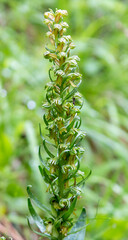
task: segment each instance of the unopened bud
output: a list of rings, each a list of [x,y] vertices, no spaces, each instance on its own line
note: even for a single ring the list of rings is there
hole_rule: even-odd
[[[62,22],[61,25],[63,28],[68,28],[69,26],[66,22]]]
[[[58,23],[60,19],[64,16],[67,16],[68,14],[69,13],[65,10],[56,10],[55,15],[55,19],[56,23]]]
[[[52,223],[50,223],[46,226],[46,230],[50,235],[52,233],[52,229],[53,227]]]
[[[48,19],[54,20],[54,14],[50,12],[45,12],[44,15],[45,18],[50,18]]]
[[[47,60],[49,57],[50,53],[51,52],[47,51],[44,53],[44,56]]]

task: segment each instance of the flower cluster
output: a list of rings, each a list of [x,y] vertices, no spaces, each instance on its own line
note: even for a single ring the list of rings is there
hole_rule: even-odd
[[[45,232],[46,236],[52,239],[64,239],[68,233],[73,224],[73,220],[71,217],[75,207],[77,199],[81,192],[80,186],[85,182],[90,173],[85,177],[83,172],[79,171],[81,157],[84,151],[84,150],[80,145],[80,141],[85,137],[85,133],[80,130],[81,120],[79,114],[83,103],[82,98],[78,90],[78,88],[81,82],[81,75],[78,70],[78,65],[79,57],[75,55],[70,56],[70,52],[75,46],[70,35],[65,35],[66,29],[68,28],[68,24],[63,19],[67,14],[67,10],[56,10],[55,13],[51,10],[44,14],[45,20],[49,30],[47,33],[51,43],[51,48],[46,47],[46,51],[43,56],[53,64],[49,70],[49,74],[50,82],[46,84],[46,102],[42,105],[46,110],[44,117],[44,121],[46,125],[46,129],[48,130],[48,137],[50,138],[50,142],[43,137],[40,128],[40,132],[42,139],[44,148],[48,155],[47,160],[43,161],[41,154],[41,146],[39,149],[39,156],[42,164],[39,168],[44,180],[48,185],[48,190],[50,193],[50,202],[52,209],[52,215],[44,220]],[[35,198],[28,187],[28,192],[31,198],[36,202]],[[29,206],[30,212],[34,211],[30,199],[29,200]]]

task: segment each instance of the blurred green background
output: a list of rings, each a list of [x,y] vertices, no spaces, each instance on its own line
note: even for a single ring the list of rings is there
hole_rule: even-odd
[[[0,0],[0,218],[2,219],[6,217],[18,230],[23,235],[26,240],[37,239],[29,230],[27,226],[26,216],[28,215],[26,185],[33,184],[33,189],[42,201],[47,204],[48,200],[48,194],[46,194],[46,187],[40,177],[38,169],[39,162],[38,157],[38,147],[40,140],[38,128],[38,124],[42,123],[42,129],[44,134],[46,133],[44,124],[42,119],[43,113],[41,106],[45,96],[44,84],[48,81],[48,69],[50,65],[43,57],[47,40],[45,36],[47,29],[43,22],[43,13],[49,9],[59,8],[68,10],[69,14],[67,20],[70,27],[68,32],[72,37],[77,47],[72,51],[81,58],[79,66],[80,71],[83,75],[83,81],[79,89],[84,98],[84,106],[81,113],[82,119],[82,129],[86,131],[87,135],[83,143],[86,149],[81,166],[83,171],[88,167],[92,169],[92,174],[83,189],[83,194],[77,207],[77,215],[79,215],[80,209],[85,205],[87,212],[87,227],[86,240],[128,240],[128,169],[128,118],[127,120],[128,109],[128,0],[122,0],[32,0]]]

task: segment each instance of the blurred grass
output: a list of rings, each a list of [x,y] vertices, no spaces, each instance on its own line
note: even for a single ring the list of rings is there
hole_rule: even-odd
[[[127,169],[128,159],[128,122],[127,118],[128,114],[128,70],[127,72],[128,58],[127,54],[128,50],[128,2],[119,0],[71,0],[67,1],[53,0],[37,0],[15,1],[1,0],[0,3],[0,193],[0,217],[7,216],[25,236],[27,240],[32,239],[28,232],[27,225],[25,217],[28,213],[26,199],[26,185],[31,183],[42,201],[47,203],[49,197],[45,194],[46,186],[42,187],[42,181],[37,173],[39,161],[37,152],[40,141],[38,130],[38,123],[42,122],[42,129],[45,134],[45,131],[42,119],[43,111],[41,108],[42,102],[45,97],[44,85],[48,80],[48,76],[47,72],[49,65],[43,58],[43,54],[46,41],[45,34],[46,28],[43,24],[43,14],[49,7],[54,9],[57,8],[67,9],[69,13],[68,20],[70,27],[68,31],[72,36],[76,45],[74,52],[81,58],[80,69],[83,75],[83,81],[79,89],[84,98],[84,106],[82,110],[82,128],[88,133],[83,145],[87,148],[80,168],[85,171],[87,166],[92,169],[92,174],[83,190],[83,196],[78,205],[77,215],[79,210],[83,205],[86,207],[88,215],[87,240],[127,240],[128,232],[128,173]]]

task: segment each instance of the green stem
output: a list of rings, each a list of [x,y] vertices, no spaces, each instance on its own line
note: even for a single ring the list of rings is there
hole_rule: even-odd
[[[63,196],[63,189],[64,187],[63,176],[61,168],[61,166],[59,166],[59,175],[58,180],[59,194],[61,199]]]
[[[61,233],[60,233],[58,237],[58,240],[63,240],[64,237],[63,237]]]

